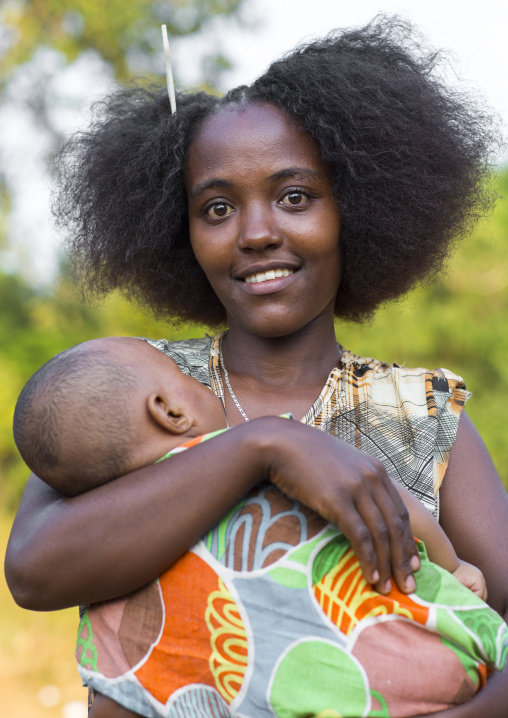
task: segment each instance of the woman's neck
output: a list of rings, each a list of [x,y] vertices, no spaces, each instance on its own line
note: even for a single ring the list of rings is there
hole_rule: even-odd
[[[223,341],[223,353],[228,372],[241,381],[258,383],[266,389],[300,385],[303,380],[308,385],[322,385],[333,367],[337,365],[340,359],[340,351],[337,345],[334,329],[333,316],[326,315],[319,317],[298,332],[282,337],[261,337],[253,335],[232,323]]]

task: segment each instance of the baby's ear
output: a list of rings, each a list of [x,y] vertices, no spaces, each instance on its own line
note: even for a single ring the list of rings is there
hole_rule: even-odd
[[[147,399],[147,408],[150,415],[162,428],[171,433],[176,434],[185,434],[191,427],[193,423],[191,418],[180,408],[178,409],[173,405],[165,394],[153,392]]]

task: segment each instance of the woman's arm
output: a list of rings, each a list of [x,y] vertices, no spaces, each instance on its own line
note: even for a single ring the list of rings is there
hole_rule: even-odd
[[[144,718],[139,714],[131,711],[118,704],[118,703],[98,693],[95,693],[93,704],[88,714],[88,718]]]
[[[469,417],[462,412],[457,438],[453,448],[449,465],[440,493],[441,507],[441,524],[458,554],[466,560],[480,568],[486,579],[490,605],[508,621],[508,573],[506,548],[508,544],[508,497],[485,446]],[[508,666],[501,672],[496,672],[488,679],[486,687],[465,704],[446,711],[431,714],[433,718],[477,718],[482,715],[491,718],[506,718],[508,711]]]
[[[64,497],[48,487],[34,476],[30,478],[14,523],[6,556],[6,577],[14,598],[21,606],[35,610],[53,610],[80,603],[96,602],[119,596],[141,587],[168,567],[231,508],[261,479],[270,478],[279,488],[341,526],[359,557],[365,577],[385,592],[392,570],[399,589],[411,592],[414,587],[411,565],[419,567],[406,510],[380,462],[344,443],[310,427],[275,417],[266,417],[235,428],[166,461],[137,471],[77,497]]]

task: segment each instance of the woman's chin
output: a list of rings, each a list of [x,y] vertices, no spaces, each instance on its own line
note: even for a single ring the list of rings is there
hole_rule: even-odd
[[[257,313],[256,316],[240,317],[228,316],[228,326],[231,333],[239,332],[265,339],[282,339],[304,334],[308,331],[314,333],[314,328],[318,323],[329,324],[333,332],[333,310],[328,309],[316,316],[305,318],[297,316],[297,312],[275,312],[272,307],[270,311]]]

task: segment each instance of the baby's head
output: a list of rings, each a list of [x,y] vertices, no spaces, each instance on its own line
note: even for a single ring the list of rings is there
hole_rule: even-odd
[[[195,379],[182,373],[174,361],[144,341],[132,338],[116,337],[89,341],[62,352],[41,367],[26,384],[17,402],[14,417],[14,438],[21,456],[32,471],[54,488],[67,495],[78,494],[153,462],[188,439],[226,427],[226,421],[221,402],[214,394]]]

